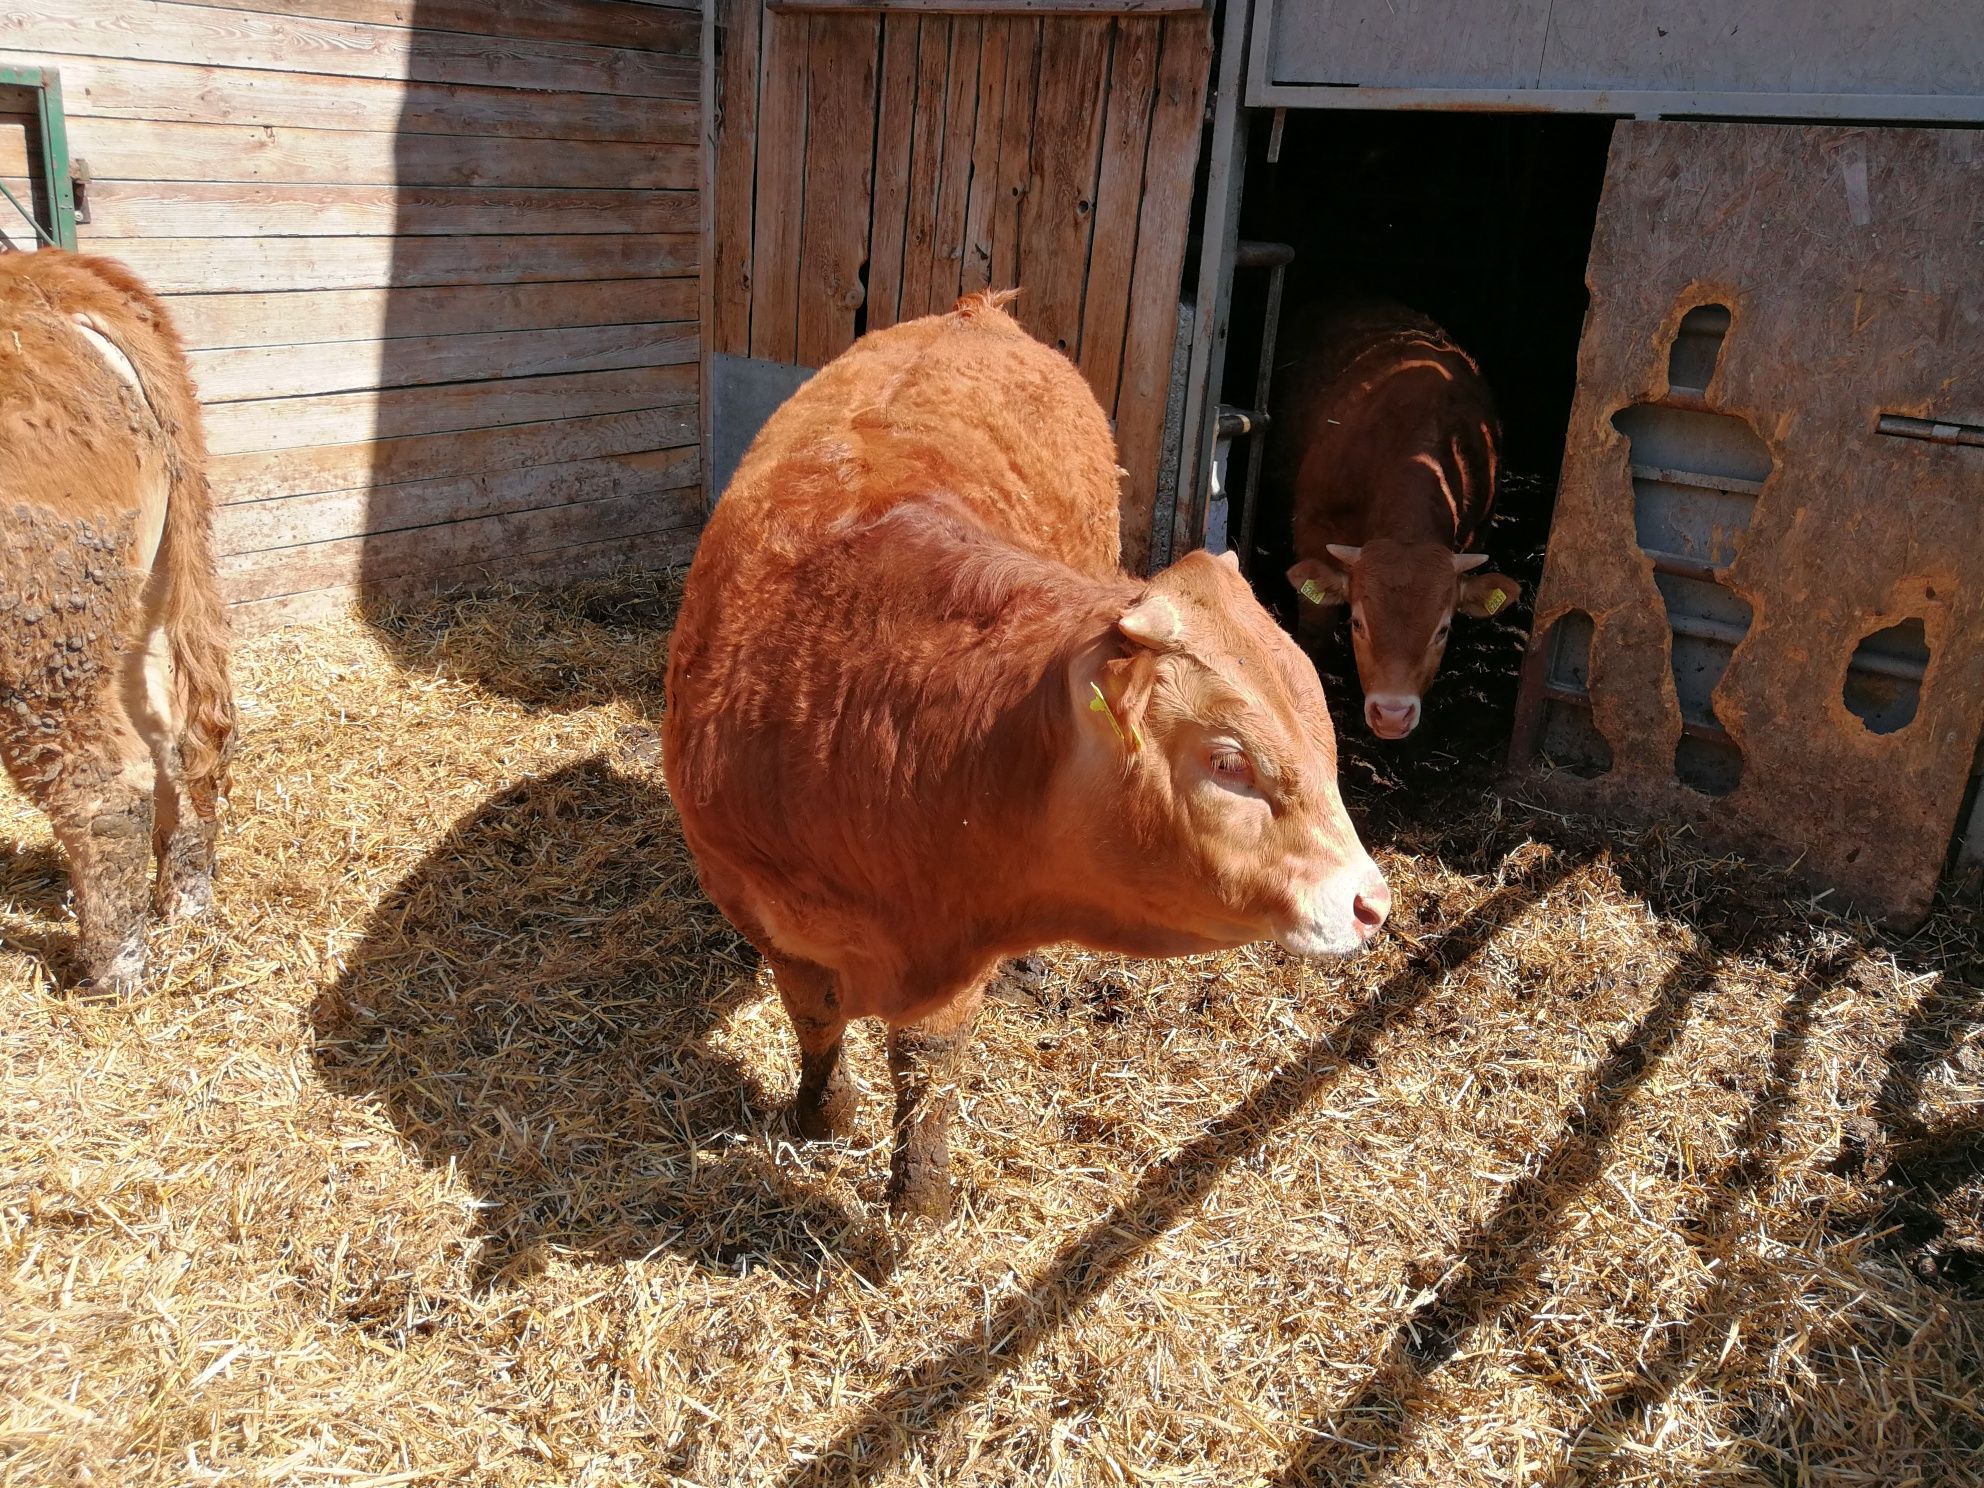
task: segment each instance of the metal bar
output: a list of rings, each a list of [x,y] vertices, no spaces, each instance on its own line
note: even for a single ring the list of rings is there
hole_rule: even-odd
[[[1274,353],[1280,317],[1287,259],[1271,266],[1267,301],[1262,330],[1262,343],[1255,388],[1254,407],[1264,410],[1269,409]],[[1238,546],[1239,560],[1244,570],[1251,570],[1258,513],[1258,490],[1266,456],[1266,439],[1256,439],[1248,451],[1246,474],[1243,487]]]
[[[1664,117],[1768,118],[1926,124],[1984,122],[1984,94],[1864,94],[1493,88],[1392,87],[1270,81],[1262,67],[1251,81],[1246,101],[1249,107],[1591,114],[1615,117]],[[1256,51],[1266,51],[1269,24],[1256,27]]]
[[[1635,464],[1630,467],[1632,479],[1755,497],[1761,494],[1765,482],[1727,476],[1711,475],[1683,470]]]
[[[53,233],[60,246],[73,251],[77,247],[76,218],[62,90],[59,71],[45,67],[43,86],[39,94],[41,149],[49,199],[54,219]]]
[[[1172,513],[1159,513],[1152,533],[1152,567],[1160,567],[1202,541],[1214,447],[1214,425],[1220,394],[1231,294],[1232,260],[1238,241],[1239,210],[1250,122],[1242,106],[1243,62],[1251,0],[1229,0],[1216,52],[1217,72],[1207,101],[1214,121],[1208,152],[1208,187],[1200,234],[1202,244],[1194,301],[1196,322],[1188,371],[1178,480]]]
[[[1984,426],[1950,421],[1921,419],[1902,415],[1884,414],[1877,419],[1877,433],[1941,444],[1978,447],[1984,445]]]
[[[28,224],[36,236],[43,242],[51,246],[59,246],[37,219],[30,207],[22,204],[4,182],[0,182],[0,192]]]
[[[1706,561],[1651,549],[1642,549],[1643,553],[1650,559],[1655,572],[1712,583],[1718,582],[1718,571],[1715,565]]]
[[[39,240],[50,245],[72,250],[77,246],[75,208],[60,77],[58,69],[39,67],[0,67],[0,87],[31,92],[37,119],[37,158],[51,221],[44,225],[31,206],[25,206],[2,185],[0,190],[30,224]]]
[[[1541,691],[1546,699],[1588,710],[1592,707],[1591,697],[1585,691],[1553,682],[1542,683]],[[1686,735],[1712,743],[1727,744],[1731,742],[1729,734],[1718,725],[1701,723],[1683,716],[1682,731]]]

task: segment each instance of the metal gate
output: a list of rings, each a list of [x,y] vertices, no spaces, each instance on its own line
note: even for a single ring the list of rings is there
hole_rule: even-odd
[[[1705,839],[1799,867],[1861,907],[1907,921],[1924,914],[1950,848],[1984,720],[1984,228],[1984,136],[1962,130],[1624,122],[1616,128],[1588,273],[1591,292],[1565,460],[1511,757],[1567,806],[1693,823]]]

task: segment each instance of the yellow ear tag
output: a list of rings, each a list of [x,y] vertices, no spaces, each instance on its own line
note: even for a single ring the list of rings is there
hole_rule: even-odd
[[[1508,596],[1504,590],[1498,587],[1492,590],[1484,602],[1484,610],[1491,615],[1497,612],[1507,601]]]
[[[1095,695],[1088,705],[1091,711],[1102,713],[1108,720],[1120,741],[1133,753],[1141,749],[1141,740],[1133,724],[1127,736],[1097,682],[1092,681],[1091,686]]]
[[[1302,597],[1315,604],[1322,604],[1324,597],[1324,593],[1314,579],[1305,580],[1298,591]]]

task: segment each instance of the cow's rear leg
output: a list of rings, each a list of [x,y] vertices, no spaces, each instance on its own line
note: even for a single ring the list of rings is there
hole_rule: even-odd
[[[773,968],[776,985],[800,1045],[800,1081],[793,1114],[799,1132],[808,1140],[823,1140],[846,1134],[852,1127],[858,1096],[843,1066],[843,1036],[847,1020],[842,1016],[836,974],[825,966],[773,952],[766,956]]]
[[[952,1001],[918,1022],[891,1028],[888,1038],[888,1059],[895,1092],[895,1116],[889,1199],[894,1212],[938,1219],[949,1217],[952,1206],[948,1134],[958,1103],[958,1083],[976,1015],[983,998],[985,978],[981,978]]]
[[[80,968],[87,985],[119,994],[135,991],[142,980],[146,961],[145,937],[151,857],[153,763],[143,743],[122,717],[100,717],[60,738],[51,731],[6,739],[8,769],[27,795],[47,814],[66,853],[78,919]]]
[[[162,632],[154,634],[150,646],[127,662],[124,700],[153,758],[156,775],[152,848],[158,865],[154,899],[156,911],[167,919],[194,916],[211,907],[218,830],[219,774],[225,763],[225,749],[203,751],[210,764],[196,775],[185,768],[188,740]]]

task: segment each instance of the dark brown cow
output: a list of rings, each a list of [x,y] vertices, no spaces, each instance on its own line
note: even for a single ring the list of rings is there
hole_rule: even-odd
[[[196,395],[180,344],[161,304],[123,266],[112,261],[49,250],[0,256],[0,759],[15,782],[48,814],[67,854],[79,921],[82,971],[99,987],[127,991],[143,977],[148,892],[166,914],[197,912],[210,901],[216,820],[233,730],[228,627],[214,578],[206,459]]]
[[[822,370],[772,417],[746,455],[699,543],[670,650],[665,735],[667,777],[707,893],[769,961],[801,1044],[800,1130],[817,1137],[845,1128],[853,1101],[839,1058],[848,1020],[885,1019],[897,1121],[890,1196],[899,1209],[940,1214],[950,1205],[946,1135],[958,1062],[986,981],[1001,958],[1057,941],[1153,957],[1205,952],[1272,936],[1300,954],[1348,954],[1378,931],[1390,897],[1340,804],[1332,730],[1314,670],[1256,602],[1233,564],[1197,552],[1146,584],[1120,572],[1116,452],[1100,407],[1068,360],[1031,339],[999,307],[1004,297],[967,296],[955,310],[869,335]]]
[[[1477,572],[1489,559],[1468,550],[1485,530],[1494,500],[1499,434],[1492,396],[1474,361],[1430,318],[1392,303],[1346,300],[1304,312],[1286,336],[1291,366],[1276,373],[1281,387],[1266,468],[1270,484],[1290,497],[1296,560],[1287,575],[1302,597],[1300,634],[1313,645],[1334,607],[1348,603],[1367,724],[1379,738],[1403,739],[1420,721],[1423,696],[1437,673],[1454,614],[1492,615],[1520,595],[1520,584],[1502,574]]]

